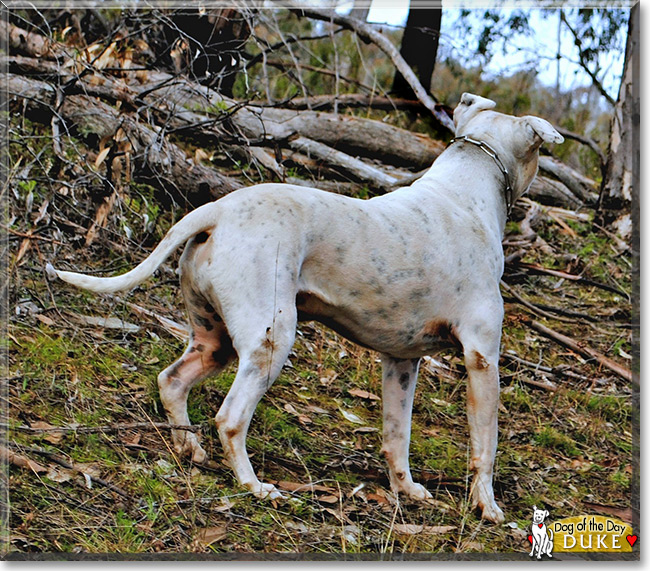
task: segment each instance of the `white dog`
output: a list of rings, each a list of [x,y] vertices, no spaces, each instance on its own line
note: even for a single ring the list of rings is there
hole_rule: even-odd
[[[263,184],[243,189],[197,209],[177,223],[145,261],[121,277],[100,278],[49,269],[49,273],[75,285],[98,292],[129,290],[147,279],[178,246],[187,244],[180,263],[181,285],[192,329],[189,345],[181,358],[158,375],[160,395],[171,424],[189,425],[186,402],[191,386],[218,372],[235,357],[240,360],[236,377],[215,419],[225,455],[239,482],[259,497],[281,497],[274,486],[257,480],[245,447],[247,431],[257,403],[276,379],[293,346],[297,320],[319,320],[347,338],[380,352],[383,365],[383,452],[387,460],[392,490],[420,500],[432,495],[412,479],[408,459],[412,405],[420,358],[453,344],[462,349],[469,377],[467,401],[471,443],[472,497],[486,519],[500,523],[504,517],[493,496],[492,477],[497,441],[498,365],[503,307],[499,286],[503,270],[502,235],[510,206],[527,189],[537,173],[539,147],[543,142],[558,143],[564,139],[546,120],[530,116],[517,118],[492,111],[494,101],[465,93],[454,113],[457,137],[424,176],[410,186],[364,201],[293,185]],[[195,434],[176,430],[171,434],[178,453],[189,453],[196,462],[207,457]]]
[[[531,528],[532,534],[532,547],[529,555],[532,557],[536,551],[536,558],[540,560],[542,555],[545,554],[552,559],[553,541],[553,531],[549,528],[547,534],[547,528],[544,521],[550,513],[546,510],[539,510],[533,505],[533,523]]]

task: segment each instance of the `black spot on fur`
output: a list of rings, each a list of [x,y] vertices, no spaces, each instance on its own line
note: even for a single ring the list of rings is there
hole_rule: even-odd
[[[204,231],[199,233],[195,236],[194,240],[196,244],[200,244],[206,242],[210,236],[211,235],[207,232]]]
[[[206,312],[211,314],[215,313],[215,309],[213,307],[210,303],[206,303],[204,307],[204,308]]]
[[[213,323],[208,319],[202,316],[194,314],[196,315],[192,316],[194,317],[194,322],[198,325],[203,328],[207,331],[211,331],[215,328],[214,327]]]
[[[410,374],[407,372],[402,373],[402,374],[399,379],[399,383],[402,390],[405,391],[407,390],[410,382]]]

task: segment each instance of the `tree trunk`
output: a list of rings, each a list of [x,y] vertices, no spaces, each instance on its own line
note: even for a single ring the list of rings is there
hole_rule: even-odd
[[[186,73],[201,84],[209,86],[228,96],[232,96],[232,91],[246,41],[250,34],[250,27],[244,15],[235,8],[214,8],[202,12],[200,8],[181,8],[172,12],[164,31],[166,41],[157,47],[170,56],[176,73]]]
[[[429,92],[437,54],[440,32],[442,12],[442,7],[421,9],[415,7],[411,0],[409,13],[402,40],[400,53],[408,65],[413,69],[424,88]],[[399,97],[407,99],[415,99],[415,94],[412,88],[399,71],[396,71],[393,82],[392,93]]]
[[[624,239],[629,239],[632,235],[632,200],[638,201],[640,162],[640,133],[639,54],[639,3],[631,9],[630,15],[623,76],[611,123],[611,133],[606,170],[601,189],[599,203],[599,214],[604,225],[609,226]]]

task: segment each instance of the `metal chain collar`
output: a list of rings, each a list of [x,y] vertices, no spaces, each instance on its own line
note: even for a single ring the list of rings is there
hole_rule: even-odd
[[[503,174],[505,179],[506,186],[504,191],[506,204],[507,216],[509,216],[513,205],[513,197],[514,193],[510,183],[510,179],[508,170],[498,156],[495,150],[490,145],[483,141],[473,139],[467,136],[459,136],[451,140],[447,147],[448,147],[457,142],[467,142],[478,147],[489,156],[493,159]]]

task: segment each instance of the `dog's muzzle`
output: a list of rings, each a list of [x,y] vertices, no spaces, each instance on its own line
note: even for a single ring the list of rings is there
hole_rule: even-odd
[[[513,190],[510,183],[510,178],[508,170],[498,156],[495,150],[487,143],[483,141],[473,139],[467,136],[459,136],[451,140],[447,146],[448,147],[457,142],[466,142],[474,145],[478,147],[494,160],[498,167],[504,175],[505,185],[504,195],[506,206],[506,214],[509,217],[513,204]]]

